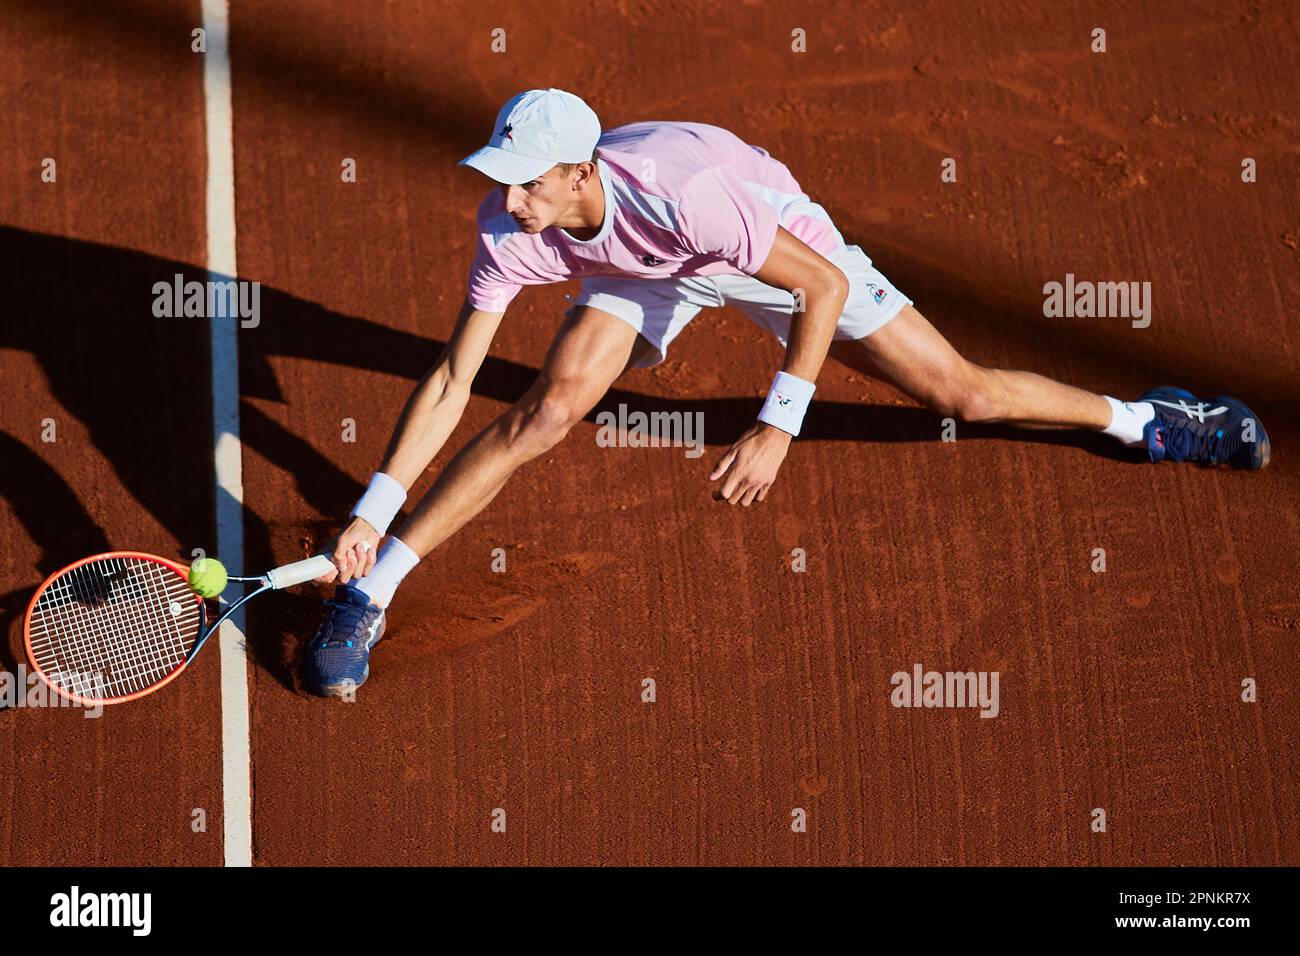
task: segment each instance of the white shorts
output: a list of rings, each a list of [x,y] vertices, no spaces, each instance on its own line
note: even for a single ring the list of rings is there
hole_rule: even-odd
[[[794,300],[788,292],[743,274],[656,279],[597,276],[584,279],[574,305],[596,307],[628,323],[659,351],[638,362],[637,367],[652,367],[666,359],[668,345],[703,308],[730,305],[741,309],[753,322],[777,336],[783,346],[787,343]],[[843,271],[850,283],[850,291],[834,335],[835,340],[859,339],[879,329],[912,301],[896,289],[857,245],[844,245],[828,258]]]

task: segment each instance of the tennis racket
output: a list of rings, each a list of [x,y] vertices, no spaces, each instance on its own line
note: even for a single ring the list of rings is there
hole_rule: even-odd
[[[188,587],[188,569],[177,562],[145,553],[120,551],[89,556],[60,570],[42,584],[29,604],[24,623],[24,642],[29,662],[45,683],[63,697],[85,705],[113,704],[133,700],[160,689],[179,675],[226,618],[249,601],[269,591],[295,586],[328,573],[335,565],[324,555],[281,566],[256,577],[230,577],[228,582],[259,586],[232,603],[210,624],[205,600]]]

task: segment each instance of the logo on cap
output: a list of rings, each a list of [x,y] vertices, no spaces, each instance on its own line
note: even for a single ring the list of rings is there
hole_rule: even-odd
[[[512,130],[513,128],[511,124],[506,124],[498,135],[506,139],[512,140]]]

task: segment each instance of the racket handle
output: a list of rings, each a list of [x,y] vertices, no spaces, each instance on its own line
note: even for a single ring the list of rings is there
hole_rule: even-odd
[[[318,555],[307,559],[278,567],[268,572],[266,576],[274,589],[280,589],[304,583],[326,574],[335,569],[333,562],[326,556]]]

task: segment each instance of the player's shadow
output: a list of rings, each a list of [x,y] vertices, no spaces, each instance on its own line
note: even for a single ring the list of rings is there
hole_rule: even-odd
[[[36,560],[36,570],[42,579],[77,557],[110,549],[107,536],[82,505],[74,488],[45,460],[11,435],[0,430],[0,487],[12,511],[29,538],[42,549]],[[9,674],[17,674],[18,658],[15,649],[21,641],[21,621],[38,581],[33,578],[0,595],[0,633],[9,638],[0,642],[0,664]]]
[[[40,578],[83,555],[111,547],[148,547],[148,526],[128,540],[110,541],[83,502],[130,497],[179,543],[184,561],[195,547],[214,550],[208,321],[197,318],[157,318],[153,313],[155,283],[207,278],[203,271],[185,263],[88,242],[0,226],[0,278],[7,293],[0,303],[0,347],[29,357],[46,381],[9,383],[43,397],[8,404],[0,440],[0,492],[39,552],[17,580],[1,585],[0,612],[11,626]],[[316,515],[344,516],[362,489],[361,476],[347,473],[319,446],[282,425],[257,403],[284,401],[271,359],[298,359],[418,380],[436,359],[444,343],[337,312],[263,286],[259,327],[240,330],[241,440],[291,478],[298,494]],[[921,409],[827,401],[815,403],[804,434],[809,441],[919,442],[940,440],[939,418]],[[711,445],[733,441],[754,419],[758,402],[751,396],[673,400],[632,390],[636,373],[630,373],[587,418],[623,403],[645,412],[703,412]],[[287,687],[295,687],[295,660],[284,652],[282,633],[314,629],[315,599],[300,596],[282,602],[265,602],[248,637],[257,661]],[[534,367],[489,355],[473,386],[475,396],[513,403],[537,378]],[[1122,457],[1127,454],[1105,438],[1076,432],[1021,432],[1006,428],[962,426],[963,441],[998,438],[1083,447],[1099,454]],[[245,509],[245,555],[230,565],[261,570],[304,555],[273,553],[271,529],[258,513]],[[958,285],[950,307],[963,309],[962,322],[1006,334],[1015,319]],[[1104,378],[1119,358],[1098,351],[1089,370]],[[333,522],[306,518],[303,541],[320,538]],[[52,421],[54,442],[41,441]]]

